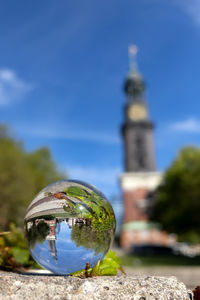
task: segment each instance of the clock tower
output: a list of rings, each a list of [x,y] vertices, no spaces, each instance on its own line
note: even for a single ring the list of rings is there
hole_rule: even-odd
[[[135,46],[130,46],[129,50],[130,62],[130,70],[125,80],[124,89],[126,100],[124,109],[125,119],[122,128],[122,134],[124,145],[124,173],[122,173],[120,178],[123,197],[124,209],[124,213],[123,224],[121,232],[121,246],[128,249],[135,245],[148,244],[156,243],[160,244],[160,233],[150,221],[149,223],[149,212],[151,204],[151,198],[154,191],[161,181],[162,177],[162,173],[155,171],[155,165],[153,141],[153,135],[154,123],[150,120],[148,106],[145,97],[145,83],[142,76],[138,70],[136,61],[137,47]],[[166,237],[162,235],[163,240],[162,244],[165,243]]]
[[[122,131],[124,143],[125,163],[125,172],[146,172],[155,170],[155,165],[153,145],[152,135],[152,131],[154,126],[152,122],[150,121],[149,116],[147,104],[145,98],[145,84],[143,79],[137,68],[136,59],[137,47],[132,45],[129,49],[130,61],[130,70],[124,84],[124,91],[126,96],[125,111],[125,121],[122,127]]]

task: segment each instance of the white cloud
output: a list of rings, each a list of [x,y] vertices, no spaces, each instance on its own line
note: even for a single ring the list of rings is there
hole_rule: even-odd
[[[94,256],[94,251],[92,251],[90,252],[85,254],[82,258],[84,260],[88,260],[93,258]]]
[[[70,177],[74,179],[79,179],[98,186],[101,185],[113,185],[113,186],[117,184],[118,178],[121,172],[121,171],[119,167],[102,167],[94,166],[96,167],[90,166],[73,166],[67,165],[67,171]]]
[[[19,78],[18,77],[14,70],[8,69],[0,69],[0,106],[4,106],[12,104],[21,99],[26,93],[32,89],[32,87],[30,84]]]
[[[199,133],[200,133],[200,120],[198,120],[194,118],[188,118],[188,119],[178,122],[176,122],[170,125],[169,128],[172,130],[182,132]]]
[[[115,166],[111,167],[98,165],[93,166],[89,165],[73,165],[67,164],[66,169],[69,179],[75,179],[79,180],[84,181],[95,186],[107,196],[108,198],[119,193],[119,177],[122,172],[121,168],[119,166]]]
[[[29,126],[25,125],[23,126],[17,126],[17,130],[21,133],[29,136],[43,138],[57,139],[76,140],[85,141],[89,141],[107,144],[119,145],[120,143],[120,139],[118,135],[114,133],[103,132],[84,130],[79,130],[63,128],[56,129],[46,128],[36,128],[31,126],[31,129]]]
[[[176,2],[180,8],[184,10],[192,19],[199,27],[200,25],[200,0],[176,0]]]

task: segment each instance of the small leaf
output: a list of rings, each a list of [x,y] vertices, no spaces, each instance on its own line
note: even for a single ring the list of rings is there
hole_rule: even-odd
[[[100,268],[101,262],[99,259],[96,265],[92,270],[92,276],[97,276],[101,275],[100,272]]]
[[[117,256],[114,251],[110,250],[106,256],[102,261],[102,262],[99,260],[94,268],[90,268],[88,271],[89,274],[91,274],[91,276],[114,276],[117,274],[117,270],[119,270],[123,273],[126,274],[120,265],[121,261],[120,260]],[[85,277],[85,269],[70,274],[70,275],[78,277]]]
[[[12,252],[15,259],[17,263],[24,264],[28,263],[29,261],[29,251],[25,249],[21,249],[17,247],[12,247]]]
[[[117,270],[116,265],[115,267],[112,263],[110,264],[101,264],[100,269],[100,275],[103,276],[113,276],[117,274]]]
[[[106,256],[105,259],[110,258],[120,265],[121,264],[121,260],[120,259],[116,254],[114,251],[110,250]]]
[[[100,266],[101,269],[107,267],[108,266],[112,266],[114,268],[118,269],[119,267],[119,263],[118,263],[111,258],[107,258],[107,256],[102,262]]]

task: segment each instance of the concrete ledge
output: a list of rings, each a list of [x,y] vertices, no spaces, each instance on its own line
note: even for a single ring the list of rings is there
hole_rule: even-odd
[[[61,299],[72,300],[94,300],[98,299],[105,300],[121,300],[125,299],[138,300],[189,300],[193,298],[188,292],[184,284],[180,282],[174,277],[156,277],[144,276],[140,277],[134,276],[97,277],[86,279],[82,279],[65,276],[39,275],[24,275],[6,272],[0,272],[0,298],[5,300],[10,299],[21,299],[41,299],[48,300],[46,299],[57,300]]]

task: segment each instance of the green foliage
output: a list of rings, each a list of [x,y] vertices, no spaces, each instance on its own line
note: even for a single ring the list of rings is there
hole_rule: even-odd
[[[34,152],[28,153],[24,150],[22,143],[20,143],[13,138],[5,126],[0,125],[0,203],[1,207],[0,214],[0,226],[2,229],[6,229],[11,221],[13,221],[17,224],[22,225],[23,220],[26,208],[36,194],[43,188],[54,181],[65,178],[65,176],[58,171],[49,151],[47,148],[43,148],[39,149]]]
[[[125,266],[134,267],[138,268],[136,267],[161,266],[200,266],[200,256],[190,257],[183,255],[150,255],[146,256],[129,254],[126,254],[121,257],[122,265]]]
[[[108,251],[110,244],[110,242],[114,234],[112,231],[107,231],[103,230],[102,231],[100,227],[99,230],[96,229],[91,226],[82,226],[78,224],[75,224],[72,229],[71,235],[71,239],[75,242],[77,248],[78,247],[82,246],[88,249],[92,249],[96,252],[94,253],[97,254],[101,252]]]
[[[106,201],[100,196],[94,192],[85,190],[77,186],[72,186],[74,187],[69,187],[64,190],[67,196],[74,197],[72,198],[78,199],[79,203],[67,200],[69,206],[64,208],[65,211],[70,213],[76,214],[76,217],[84,217],[85,219],[89,218],[91,221],[92,227],[97,230],[107,230],[115,228],[115,217],[111,206],[108,201]],[[80,208],[80,204],[82,204],[82,211]]]
[[[115,219],[114,214],[112,208],[108,202],[104,200],[101,196],[94,192],[93,191],[84,189],[78,186],[73,186],[65,189],[64,192],[69,198],[66,198],[67,206],[64,206],[64,210],[70,214],[70,216],[74,215],[78,218],[84,218],[88,222],[87,226],[83,226],[79,224],[75,224],[72,229],[71,238],[75,243],[77,247],[83,246],[87,249],[93,249],[97,255],[99,252],[107,252],[109,248],[110,242],[113,238],[115,229]]]
[[[79,277],[83,277],[102,276],[112,276],[116,275],[118,270],[119,270],[124,273],[124,271],[121,266],[121,262],[119,258],[117,256],[114,251],[110,250],[106,256],[102,261],[103,262],[98,261],[97,265],[93,268],[90,268],[75,272],[71,274],[72,276]]]
[[[58,171],[56,165],[51,156],[51,154],[48,148],[44,147],[39,149],[34,152],[26,154],[27,162],[29,168],[34,178],[34,187],[36,192],[37,192],[44,188],[46,185],[51,183],[62,179],[66,179],[66,175]]]
[[[31,257],[26,245],[26,244],[22,230],[17,229],[14,224],[11,223],[9,227],[10,232],[6,232],[0,233],[0,269],[9,270],[22,270],[25,268],[33,267],[38,268],[38,266]]]
[[[117,270],[121,270],[121,268],[120,263],[121,265],[121,260],[119,259],[114,251],[110,250],[107,255],[103,260],[101,264],[100,263],[99,272],[100,273],[99,275],[103,276],[107,276],[111,275],[113,276],[117,274]]]
[[[87,193],[85,190],[78,186],[70,186],[72,187],[67,187],[64,191],[67,195],[71,195],[70,196],[79,198],[83,197],[87,197],[88,194]]]
[[[166,171],[162,185],[158,188],[152,213],[152,219],[161,223],[166,231],[176,233],[178,234],[180,240],[183,240],[195,243],[200,242],[200,220],[199,216],[200,210],[200,149],[193,147],[187,147],[182,149],[170,168]]]
[[[22,249],[18,247],[12,247],[12,253],[16,262],[22,264],[22,265],[26,265],[29,261],[30,255],[28,250],[26,249]]]

